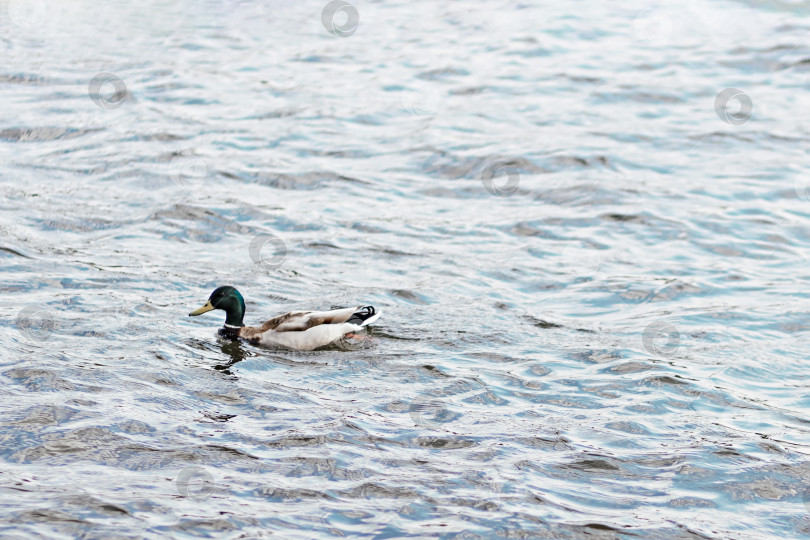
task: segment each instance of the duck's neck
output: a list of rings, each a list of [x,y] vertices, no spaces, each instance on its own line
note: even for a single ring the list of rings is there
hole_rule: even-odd
[[[226,327],[242,327],[245,325],[243,324],[244,310],[242,309],[234,309],[226,311],[226,319],[225,323]]]
[[[240,327],[244,326],[243,321],[245,310],[245,304],[243,298],[238,292],[234,290],[233,293],[222,301],[218,302],[218,308],[223,309],[226,313],[226,317],[225,326]]]
[[[224,327],[220,330],[220,334],[224,335],[229,334],[238,334],[240,328],[244,327],[243,320],[245,309],[245,305],[244,300],[241,295],[236,289],[231,288],[225,295],[209,301],[213,303],[213,308],[226,311],[226,319]]]

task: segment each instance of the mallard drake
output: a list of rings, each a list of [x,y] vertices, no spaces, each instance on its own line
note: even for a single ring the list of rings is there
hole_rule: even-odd
[[[243,324],[245,305],[243,297],[234,287],[225,286],[215,289],[203,306],[191,312],[188,316],[197,316],[210,311],[219,309],[226,312],[225,324],[219,331],[220,335],[233,339],[243,338],[255,344],[268,345],[279,345],[298,350],[311,350],[328,345],[370,324],[378,319],[381,314],[372,306],[357,307],[326,311],[295,311],[282,314],[268,320],[258,327],[250,327]]]

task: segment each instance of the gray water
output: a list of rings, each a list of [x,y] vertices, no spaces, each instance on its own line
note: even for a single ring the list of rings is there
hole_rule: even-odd
[[[785,538],[810,536],[809,350],[810,204],[808,92],[810,7],[806,2],[679,2],[652,7],[643,2],[352,2],[115,2],[17,0],[0,3],[0,208],[1,538],[302,538],[355,536],[382,538]],[[222,312],[188,318],[216,286],[234,284],[246,298],[248,325],[288,310],[374,304],[384,315],[363,338],[306,353],[224,341],[216,335]]]

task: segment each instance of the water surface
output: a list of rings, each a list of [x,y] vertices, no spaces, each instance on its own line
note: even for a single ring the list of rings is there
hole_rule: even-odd
[[[322,20],[326,2],[50,2],[1,2],[0,135],[0,376],[1,380],[0,535],[11,538],[319,537],[780,538],[810,536],[808,381],[810,186],[808,175],[808,4],[712,1],[666,4],[591,2],[357,2]],[[222,314],[186,317],[223,283],[237,286],[248,302],[247,323],[257,323],[284,310],[374,304],[384,314],[363,343],[304,353],[227,342],[215,336]]]

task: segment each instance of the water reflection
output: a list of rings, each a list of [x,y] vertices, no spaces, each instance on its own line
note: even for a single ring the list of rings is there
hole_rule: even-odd
[[[232,366],[243,360],[251,355],[242,344],[240,340],[233,340],[219,337],[217,339],[219,347],[223,354],[229,358],[226,363],[214,365],[214,369],[230,375],[234,374],[229,370]]]

